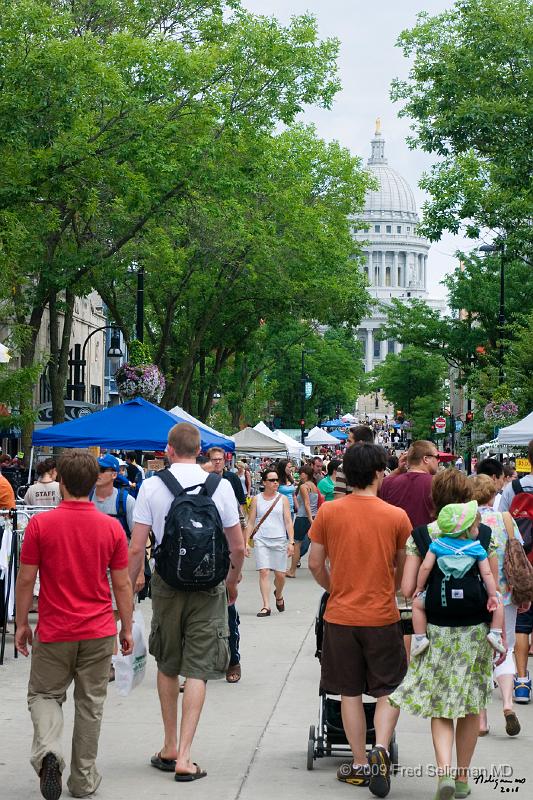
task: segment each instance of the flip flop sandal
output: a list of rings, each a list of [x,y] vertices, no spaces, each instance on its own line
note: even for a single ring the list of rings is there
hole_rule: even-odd
[[[174,777],[175,781],[180,782],[189,782],[194,781],[201,778],[206,777],[207,773],[206,771],[202,770],[196,762],[193,763],[197,770],[193,773],[182,773],[176,772]]]
[[[288,573],[286,573],[285,576],[286,578],[293,579],[297,577],[295,575],[291,575]]]
[[[229,683],[237,683],[241,678],[241,667],[240,663],[229,667],[226,673],[226,681]]]
[[[520,733],[521,727],[517,717],[514,712],[509,712],[511,713],[505,714],[506,732],[509,736],[516,736]]]
[[[484,737],[488,735],[490,731],[490,727],[486,729],[480,729],[478,733],[479,738],[480,737]]]
[[[275,602],[277,610],[281,613],[285,610],[285,605],[283,597],[278,599],[275,594]]]
[[[268,608],[264,607],[257,613],[256,617],[266,617],[271,615],[271,609],[266,609]]]
[[[174,772],[176,765],[176,759],[166,759],[161,756],[161,752],[160,752],[151,757],[150,762],[152,766],[162,771],[167,772]]]

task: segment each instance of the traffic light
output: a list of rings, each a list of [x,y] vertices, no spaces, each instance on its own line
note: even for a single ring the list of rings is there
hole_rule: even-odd
[[[467,423],[469,423],[473,422],[474,417],[474,413],[470,410],[466,412],[465,419]]]
[[[306,420],[302,419],[300,421],[300,427],[303,428],[305,427],[305,421]]]

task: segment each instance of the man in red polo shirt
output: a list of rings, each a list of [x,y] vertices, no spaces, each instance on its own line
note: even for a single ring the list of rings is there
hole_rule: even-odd
[[[435,511],[431,494],[433,478],[438,470],[439,458],[437,448],[433,442],[425,440],[419,440],[412,443],[407,453],[407,471],[402,473],[389,476],[383,481],[379,493],[379,497],[392,505],[402,508],[408,515],[413,528],[428,524],[435,519]]]
[[[85,797],[95,792],[102,780],[95,767],[100,728],[116,629],[106,571],[110,569],[113,588],[121,621],[121,641],[123,655],[131,653],[133,647],[132,632],[133,595],[127,569],[128,559],[127,542],[121,523],[97,510],[88,497],[100,472],[96,460],[89,452],[73,450],[61,457],[58,469],[63,500],[56,509],[34,516],[26,529],[21,554],[21,564],[16,586],[16,648],[22,655],[28,656],[28,645],[32,645],[32,660],[28,691],[28,704],[34,728],[31,762],[40,779],[41,794],[48,800],[59,800],[62,790],[61,774],[65,765],[62,753],[63,707],[69,685],[74,681],[75,712],[70,773],[68,787],[73,797]],[[39,616],[35,639],[28,621],[37,571],[40,575]]]

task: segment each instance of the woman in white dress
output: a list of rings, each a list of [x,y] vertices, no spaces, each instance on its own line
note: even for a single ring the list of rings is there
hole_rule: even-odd
[[[279,480],[276,469],[266,469],[262,475],[265,490],[261,494],[254,496],[251,503],[246,531],[246,540],[253,534],[253,540],[256,563],[256,569],[259,573],[259,584],[263,605],[257,617],[266,617],[271,615],[270,598],[271,593],[270,572],[274,571],[274,592],[276,608],[280,612],[286,610],[283,595],[287,557],[292,556],[294,547],[294,535],[289,500],[278,492]],[[250,549],[247,545],[246,556],[250,556]]]

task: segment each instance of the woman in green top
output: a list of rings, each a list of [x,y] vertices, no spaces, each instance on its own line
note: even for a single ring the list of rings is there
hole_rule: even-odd
[[[318,489],[324,497],[326,501],[332,501],[334,498],[334,491],[337,469],[342,463],[340,459],[332,459],[327,466],[327,475],[318,482]]]

